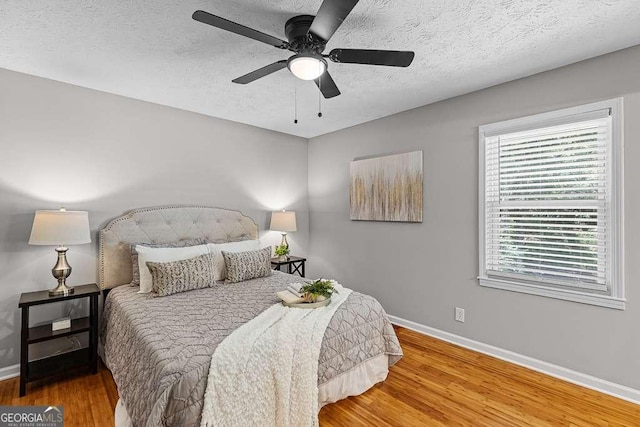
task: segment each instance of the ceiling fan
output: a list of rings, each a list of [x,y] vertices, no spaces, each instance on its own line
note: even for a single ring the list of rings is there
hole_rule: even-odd
[[[285,68],[289,69],[294,76],[303,80],[314,80],[325,98],[331,98],[340,95],[340,91],[327,70],[328,66],[326,58],[337,63],[346,63],[403,67],[408,67],[414,59],[414,52],[405,51],[355,49],[333,49],[328,54],[323,54],[327,43],[358,2],[358,0],[324,0],[316,16],[306,15],[295,16],[286,22],[284,31],[288,41],[283,40],[201,10],[194,12],[192,18],[197,21],[268,44],[277,48],[294,52],[294,55],[285,60],[281,60],[234,79],[232,83],[246,84]]]

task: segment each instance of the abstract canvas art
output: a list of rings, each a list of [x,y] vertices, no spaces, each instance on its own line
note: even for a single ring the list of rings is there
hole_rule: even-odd
[[[381,221],[408,222],[422,222],[423,214],[423,151],[418,151],[352,161],[350,165],[350,220]]]

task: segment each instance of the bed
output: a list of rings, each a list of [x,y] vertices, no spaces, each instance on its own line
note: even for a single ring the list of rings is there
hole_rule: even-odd
[[[159,425],[178,426],[200,425],[208,373],[213,354],[220,343],[233,332],[278,302],[274,293],[300,281],[299,277],[275,271],[269,276],[231,284],[214,284],[210,287],[162,297],[152,297],[138,293],[135,287],[129,286],[132,278],[131,243],[173,242],[190,239],[204,239],[210,242],[230,242],[258,238],[258,228],[253,220],[237,211],[201,206],[168,206],[134,210],[111,221],[99,232],[99,285],[107,293],[101,325],[100,353],[105,364],[112,372],[120,397],[116,410],[116,425],[153,426]],[[387,377],[389,367],[402,357],[402,351],[385,311],[374,298],[353,291],[337,309],[323,334],[317,374],[319,407],[352,395],[359,395]]]

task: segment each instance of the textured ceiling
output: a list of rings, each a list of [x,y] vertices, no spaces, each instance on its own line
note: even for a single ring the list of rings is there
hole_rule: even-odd
[[[323,118],[317,118],[318,96],[314,83],[297,81],[286,69],[247,85],[231,84],[232,79],[287,56],[287,52],[191,20],[192,11],[202,9],[284,39],[284,22],[297,14],[315,14],[322,0],[226,0],[194,1],[150,0],[1,0],[0,5],[0,67],[296,135],[311,137],[595,56],[640,43],[640,9],[638,0],[361,0],[327,46],[327,50],[338,47],[414,50],[417,57],[408,69],[329,63],[330,70],[343,95],[322,102]],[[298,125],[293,124],[295,85],[298,93]]]

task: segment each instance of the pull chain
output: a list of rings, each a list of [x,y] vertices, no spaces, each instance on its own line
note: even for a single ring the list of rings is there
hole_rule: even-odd
[[[298,123],[297,114],[297,79],[298,78],[294,79],[294,124],[296,124]]]
[[[321,108],[322,90],[322,81],[321,74],[318,78],[318,84],[319,90],[318,97],[318,117],[321,118],[322,116]],[[321,70],[321,65],[319,61],[318,63],[319,71]]]

